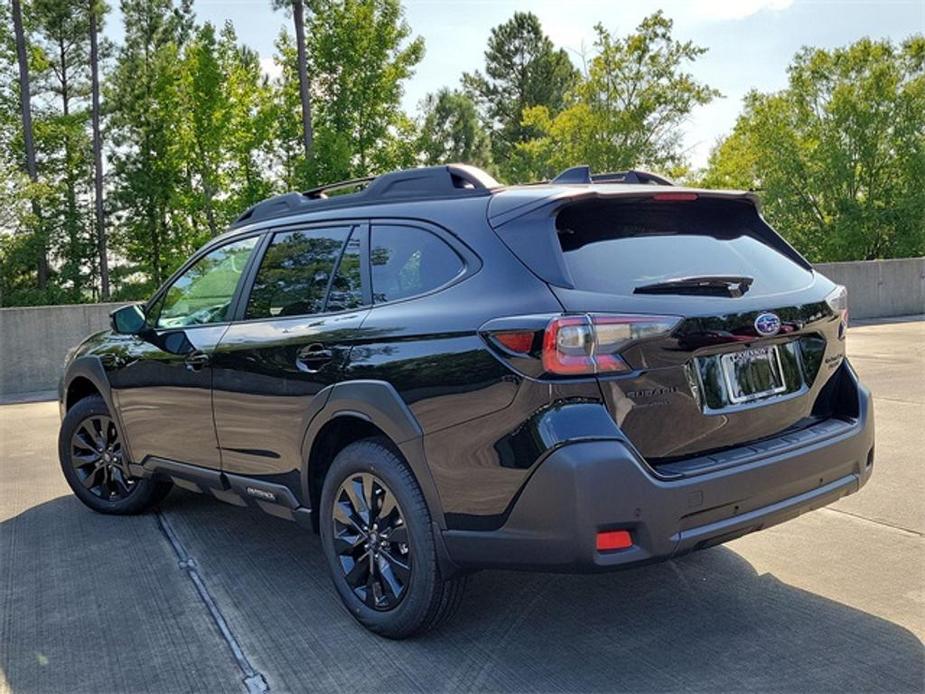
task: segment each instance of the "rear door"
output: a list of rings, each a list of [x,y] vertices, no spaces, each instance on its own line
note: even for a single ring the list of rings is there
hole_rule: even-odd
[[[369,288],[362,269],[367,224],[340,223],[276,230],[269,238],[260,262],[254,264],[252,281],[237,322],[230,326],[213,355],[213,402],[216,427],[224,471],[252,477],[263,477],[296,488],[302,460],[301,441],[311,416],[323,406],[325,387],[338,381],[369,304]]]

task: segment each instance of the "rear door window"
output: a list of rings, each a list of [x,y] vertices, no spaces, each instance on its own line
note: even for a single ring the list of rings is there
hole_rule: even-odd
[[[806,286],[811,280],[811,273],[765,242],[761,236],[760,225],[764,224],[752,207],[738,203],[702,200],[695,202],[660,202],[616,203],[608,201],[576,205],[561,211],[557,219],[558,238],[568,268],[577,289],[612,294],[631,295],[636,288],[679,278],[714,276],[745,276],[753,279],[752,292],[770,293],[794,290]]]
[[[275,233],[262,259],[252,287],[245,314],[245,319],[254,319],[316,314],[323,311],[328,288],[338,260],[350,234],[351,227],[319,228]]]
[[[464,269],[464,263],[458,254],[445,242],[434,234],[417,227],[398,225],[375,225],[372,230],[370,246],[370,261],[374,304],[406,298],[425,293],[446,285],[458,276]]]

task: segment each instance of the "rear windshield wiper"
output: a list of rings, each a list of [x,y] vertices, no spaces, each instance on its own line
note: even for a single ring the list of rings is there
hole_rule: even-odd
[[[634,294],[685,294],[719,296],[736,298],[741,296],[747,292],[754,280],[751,276],[696,276],[671,279],[634,288]]]

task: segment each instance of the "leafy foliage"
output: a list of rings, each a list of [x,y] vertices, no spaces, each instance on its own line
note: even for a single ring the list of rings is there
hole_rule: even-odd
[[[316,151],[311,183],[352,178],[412,164],[391,146],[392,140],[406,126],[400,107],[402,83],[412,75],[414,66],[423,58],[424,44],[420,37],[407,41],[411,34],[398,0],[316,0],[308,32],[309,66],[315,90],[327,97],[318,103],[315,111]]]
[[[256,52],[240,44],[233,25],[197,24],[191,0],[119,0],[125,35],[118,47],[101,40],[97,66],[102,80],[103,205],[98,235],[91,126],[90,11],[101,25],[109,9],[102,0],[20,0],[0,4],[0,305],[93,301],[102,294],[101,255],[109,258],[113,299],[144,299],[195,249],[256,202],[278,193],[404,167],[461,161],[481,166],[512,182],[546,178],[582,162],[601,172],[643,166],[676,176],[688,170],[680,139],[687,115],[719,94],[689,72],[706,49],[674,38],[672,20],[657,12],[624,37],[597,25],[595,45],[582,74],[548,37],[534,14],[519,12],[491,31],[481,70],[463,74],[460,89],[442,88],[425,98],[414,118],[401,109],[405,86],[424,55],[424,44],[408,26],[399,0],[269,0],[270,7],[284,10],[304,32],[302,58],[292,30],[282,31],[276,43],[277,77],[268,77]],[[831,51],[804,49],[793,60],[788,88],[773,94],[750,93],[734,130],[716,146],[706,170],[697,174],[703,185],[761,189],[768,217],[812,260],[886,257],[925,253],[925,38],[918,34],[900,45],[868,40]],[[22,46],[29,72],[32,128],[23,127],[16,47]],[[27,131],[35,145],[37,181],[28,174]],[[22,7],[24,37],[18,44],[12,21],[14,7]],[[300,84],[300,65],[307,88],[308,117]]]
[[[183,103],[182,54],[192,20],[187,8],[174,8],[170,0],[124,0],[121,5],[126,27],[125,42],[121,49],[105,95],[111,109],[109,136],[114,147],[112,155],[117,232],[114,241],[129,262],[137,265],[151,282],[142,291],[160,283],[195,245],[184,193],[190,164],[184,155]]]
[[[715,147],[702,183],[710,187],[760,188],[767,218],[813,261],[882,258],[925,254],[925,75],[925,37],[918,35],[897,46],[889,42],[864,39],[848,47],[834,50],[806,49],[797,54],[789,72],[789,87],[775,94],[750,93],[732,134]]]
[[[480,123],[475,104],[465,93],[443,89],[434,94],[428,95],[422,105],[422,114],[418,144],[422,163],[429,165],[457,162],[464,162],[487,169],[492,169],[491,142],[489,136]]]
[[[524,110],[543,107],[552,118],[566,105],[566,94],[577,82],[578,74],[564,49],[557,49],[543,31],[539,20],[534,14],[517,12],[510,20],[492,29],[485,55],[485,73],[477,72],[463,75],[463,84],[482,111],[485,122],[491,134],[493,156],[504,174],[516,174],[507,164],[518,144],[526,141],[536,134],[535,124],[523,120]]]
[[[679,42],[672,37],[672,21],[659,12],[644,19],[633,34],[617,39],[601,25],[597,25],[596,55],[591,59],[587,76],[570,91],[566,108],[557,114],[542,104],[523,111],[523,123],[536,131],[538,136],[517,146],[515,167],[522,177],[546,178],[578,162],[588,164],[596,171],[613,171],[642,166],[674,173],[683,167],[680,126],[695,107],[708,103],[720,93],[697,81],[683,69],[687,64],[694,61],[707,50],[690,42]]]

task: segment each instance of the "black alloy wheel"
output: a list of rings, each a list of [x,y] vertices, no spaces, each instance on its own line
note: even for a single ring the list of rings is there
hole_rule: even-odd
[[[129,474],[124,460],[121,441],[114,421],[110,416],[102,414],[93,414],[84,419],[77,427],[70,440],[70,458],[80,483],[95,496],[107,501],[115,501],[128,498],[136,489],[136,481]]]
[[[156,506],[170,491],[172,483],[166,479],[133,476],[129,467],[130,457],[117,423],[101,396],[93,395],[80,400],[69,408],[62,422],[58,440],[59,460],[64,477],[77,498],[85,505],[100,513],[122,515],[140,513]]]
[[[379,611],[392,610],[402,601],[411,578],[412,558],[408,532],[403,512],[395,496],[381,479],[371,473],[361,472],[350,476],[341,484],[336,494],[333,509],[334,550],[347,583],[357,598],[370,608]]]
[[[460,605],[465,584],[465,576],[453,572],[454,567],[443,561],[438,553],[436,527],[414,474],[398,448],[386,437],[372,437],[350,443],[337,453],[326,473],[320,500],[319,528],[323,550],[337,592],[351,616],[374,633],[390,638],[401,639],[433,629],[450,617]]]

